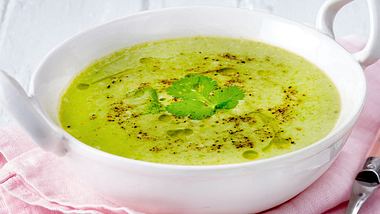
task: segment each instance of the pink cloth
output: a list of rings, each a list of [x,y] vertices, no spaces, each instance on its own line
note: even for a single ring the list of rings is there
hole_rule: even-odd
[[[137,213],[126,208],[118,206],[110,201],[105,199],[94,190],[75,178],[75,173],[65,167],[59,157],[44,151],[34,145],[29,138],[26,133],[14,127],[0,130],[0,214],[11,213],[11,214],[34,213],[44,213],[48,214],[53,213],[98,213],[133,214]]]
[[[0,214],[7,213],[115,213],[137,213],[127,208],[121,207],[111,201],[105,199],[93,189],[75,179],[75,173],[64,167],[59,157],[43,151],[33,144],[24,132],[15,127],[0,129]],[[367,68],[366,73],[368,84],[368,97],[362,114],[346,145],[333,165],[320,179],[299,195],[287,202],[264,213],[276,214],[297,213],[301,214],[326,213],[343,213],[349,197],[354,176],[363,163],[367,151],[376,132],[380,127],[380,60],[377,63]],[[380,191],[378,191],[363,208],[362,213],[380,213],[380,203],[376,203],[380,198]],[[342,44],[350,50],[358,50],[360,45],[356,46],[351,43],[342,41]]]

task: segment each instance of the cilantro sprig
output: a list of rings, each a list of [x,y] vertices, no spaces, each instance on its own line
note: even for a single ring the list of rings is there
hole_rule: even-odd
[[[155,114],[161,112],[163,109],[161,103],[160,103],[157,91],[151,87],[141,87],[127,94],[127,98],[129,98],[129,102],[130,102],[139,106],[140,107],[144,107],[144,110],[145,114]]]
[[[167,93],[173,97],[181,99],[180,101],[169,104],[166,108],[168,112],[176,116],[182,117],[187,116],[192,119],[199,120],[209,117],[216,113],[217,110],[224,109],[233,109],[238,103],[238,102],[244,98],[244,93],[238,86],[232,86],[225,88],[219,88],[216,81],[206,76],[193,74],[194,75],[188,75],[181,79],[176,81],[167,89]]]

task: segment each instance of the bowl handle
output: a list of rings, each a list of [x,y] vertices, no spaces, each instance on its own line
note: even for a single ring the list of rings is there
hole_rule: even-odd
[[[360,51],[354,54],[354,56],[359,63],[364,67],[368,66],[380,59],[380,0],[367,0],[368,8],[369,10],[370,28],[368,40],[364,48]],[[322,6],[317,15],[316,28],[323,33],[333,38],[334,38],[333,25],[335,17],[338,11],[344,6],[354,0],[327,0]]]
[[[41,147],[46,150],[51,151],[59,155],[62,155],[66,153],[64,146],[66,140],[64,136],[55,127],[51,126],[41,112],[33,98],[28,96],[19,83],[13,78],[6,73],[0,69],[0,102],[14,117],[19,123],[30,135],[34,141],[36,143]]]

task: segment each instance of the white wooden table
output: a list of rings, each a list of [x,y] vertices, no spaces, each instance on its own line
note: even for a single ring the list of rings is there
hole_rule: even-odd
[[[134,0],[0,0],[0,68],[13,75],[26,89],[32,72],[47,52],[65,39],[85,29],[113,19],[134,13],[144,8],[153,9],[164,7],[191,5],[214,5],[232,7],[236,7],[239,0]],[[240,0],[240,7],[261,9],[296,21],[313,25],[318,9],[325,0]],[[336,27],[337,36],[342,36],[348,34],[355,34],[366,36],[368,27],[366,5],[364,0],[357,0],[346,8],[337,18]],[[0,106],[0,125],[5,125],[13,120]]]

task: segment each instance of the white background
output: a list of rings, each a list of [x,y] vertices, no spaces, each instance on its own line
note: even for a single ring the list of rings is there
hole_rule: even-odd
[[[143,8],[155,9],[163,7],[168,7],[190,5],[211,5],[235,7],[240,3],[241,7],[265,10],[283,17],[313,26],[317,11],[325,0],[218,0],[150,0],[145,2],[141,0],[0,0],[0,69],[4,70],[13,76],[27,89],[30,75],[44,56],[55,46],[67,38],[85,29],[113,19],[137,12]],[[351,34],[355,34],[366,37],[368,33],[368,23],[367,6],[365,0],[356,0],[345,8],[338,15],[335,25],[335,29],[337,37]],[[10,122],[10,118],[0,106],[0,124],[4,125]]]

